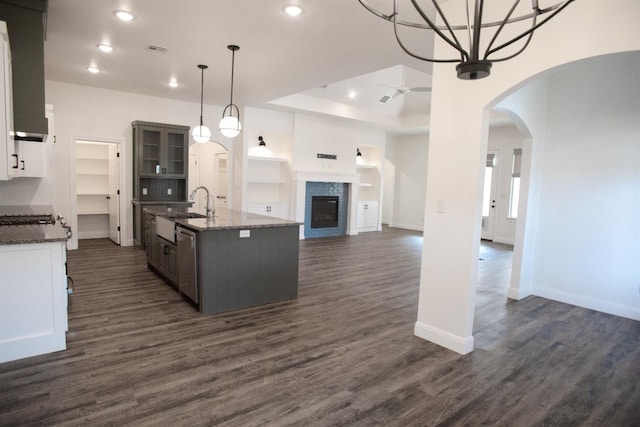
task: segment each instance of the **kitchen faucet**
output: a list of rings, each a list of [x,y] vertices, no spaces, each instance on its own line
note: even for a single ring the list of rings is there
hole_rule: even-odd
[[[206,187],[202,186],[199,186],[193,190],[190,196],[190,200],[194,200],[197,190],[202,189],[206,192],[206,217],[209,218],[213,218],[215,211],[211,208],[210,203],[210,196],[211,198],[209,191]]]

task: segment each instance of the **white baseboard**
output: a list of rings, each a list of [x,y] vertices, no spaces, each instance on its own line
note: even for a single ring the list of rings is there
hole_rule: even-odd
[[[467,354],[473,351],[474,343],[474,338],[471,336],[465,338],[459,337],[417,321],[414,327],[414,335],[461,354]]]
[[[401,224],[396,223],[392,224],[389,224],[390,227],[396,228],[400,228],[414,231],[418,231],[422,232],[423,231],[423,227],[407,224]]]
[[[531,293],[530,289],[516,288],[511,287],[508,289],[507,296],[510,300],[511,299],[519,301],[531,295]]]
[[[618,316],[640,321],[640,308],[636,306],[625,305],[596,299],[579,295],[568,293],[545,287],[534,287],[531,294],[553,300],[581,307],[598,311]]]

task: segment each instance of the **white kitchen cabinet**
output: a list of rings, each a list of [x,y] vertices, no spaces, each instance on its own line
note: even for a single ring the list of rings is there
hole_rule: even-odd
[[[268,202],[247,202],[247,211],[250,213],[274,217],[274,218],[289,219],[289,204],[284,202],[276,202],[272,203]]]
[[[18,141],[18,164],[19,166],[17,176],[22,177],[30,177],[41,178],[45,176],[45,143],[41,142],[27,141]]]
[[[358,231],[373,231],[378,230],[379,226],[379,201],[359,201],[358,204],[358,216],[357,214]]]
[[[12,135],[13,127],[13,116],[12,112],[13,108],[12,92],[11,65],[11,58],[7,28],[5,23],[0,20],[0,180],[9,180],[16,176],[18,171],[18,159],[16,145]]]
[[[0,363],[66,349],[67,313],[67,296],[65,268],[66,255],[65,242],[48,242],[44,243],[5,245],[0,245],[0,271],[2,271],[0,307]]]

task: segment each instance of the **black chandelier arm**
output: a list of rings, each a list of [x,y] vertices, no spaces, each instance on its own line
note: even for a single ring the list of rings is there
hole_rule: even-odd
[[[533,37],[534,32],[530,32],[525,42],[519,50],[509,56],[493,60],[490,61],[495,62],[500,62],[508,60],[513,58],[521,54],[527,48],[531,41]],[[492,51],[487,50],[485,58],[489,55],[496,52],[498,48],[491,50]],[[532,27],[536,25],[537,17],[534,17],[532,23]],[[510,43],[502,46],[505,47],[512,43]]]
[[[554,17],[566,7],[575,0],[565,0],[559,7],[554,9],[552,13],[539,22],[535,23],[535,18],[549,10],[550,8],[543,10],[538,9],[538,13],[532,14],[534,18],[534,25],[516,37],[495,48],[487,52],[486,56],[487,56],[509,46],[525,37],[529,36],[529,41],[533,34],[533,32],[539,28]],[[504,58],[492,60],[492,62],[498,62],[510,59],[522,52],[522,50],[515,54]]]
[[[511,8],[499,27],[494,34],[490,42],[487,47],[484,57],[485,61],[490,54],[491,48],[499,35],[509,20],[511,16],[520,2],[520,0],[515,0]],[[534,8],[534,13],[538,11],[537,6],[537,0],[534,0],[536,4]],[[534,25],[536,20],[537,14],[534,18]]]
[[[370,12],[382,19],[392,22],[394,18],[393,15],[388,15],[378,11],[368,4],[366,0],[357,0],[361,5]],[[422,29],[433,30],[433,28],[428,25],[399,19],[396,19],[398,25]],[[564,2],[560,2],[544,9],[540,9],[538,15],[543,15],[561,8],[565,7],[567,2],[568,3],[572,2],[576,0],[565,0]],[[513,18],[506,23],[509,24],[533,18],[534,13],[531,13]],[[501,20],[482,24],[482,28],[494,27],[502,25],[503,20]],[[464,25],[455,25],[450,27],[454,30],[468,30],[468,26]],[[436,26],[436,28],[442,31],[448,30],[447,26]]]
[[[462,47],[462,45],[457,38],[453,29],[450,25],[444,14],[441,9],[440,6],[436,0],[432,0],[433,4],[443,21],[444,21],[445,25],[452,37],[455,42],[455,45],[451,44],[455,48],[460,52],[463,62],[465,58],[469,59],[469,52],[465,51]],[[431,28],[438,28],[434,23],[430,22]],[[415,8],[419,9],[416,2],[413,2]],[[420,9],[421,15],[423,11]]]
[[[410,0],[416,10],[429,26],[441,39],[460,52],[461,55],[468,58],[469,54],[463,49],[458,41],[454,35],[455,42],[448,38],[435,24],[424,12],[420,6],[418,5],[417,0]],[[397,0],[394,0],[394,16],[395,14]],[[445,23],[447,24],[447,28],[451,30],[447,23],[445,18]],[[444,15],[439,11],[442,17],[444,18]],[[436,1],[433,3],[437,5]]]
[[[484,0],[475,0],[474,16],[473,33],[473,44],[469,48],[471,52],[471,57],[472,61],[479,61],[480,37],[482,26],[482,16],[483,12]]]
[[[436,63],[453,63],[460,62],[460,59],[438,59],[423,57],[413,53],[406,47],[400,38],[394,21],[394,33],[397,41],[402,50],[409,55],[417,59],[429,62]]]

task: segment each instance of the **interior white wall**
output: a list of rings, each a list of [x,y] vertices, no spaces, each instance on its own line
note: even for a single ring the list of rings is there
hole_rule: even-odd
[[[397,171],[397,137],[394,135],[387,135],[385,151],[385,157],[383,161],[383,172],[382,177],[384,189],[382,201],[382,223],[394,226],[394,221],[396,209],[395,196],[396,192],[395,183],[395,179]]]
[[[74,140],[80,139],[112,141],[124,141],[121,153],[123,165],[126,169],[126,182],[121,184],[121,204],[124,205],[125,213],[121,218],[122,236],[122,245],[133,245],[132,214],[132,169],[133,155],[131,122],[137,120],[194,126],[198,123],[200,106],[198,102],[191,103],[124,92],[77,85],[47,80],[45,84],[46,102],[54,105],[56,142],[53,149],[53,203],[55,210],[63,213],[70,221],[72,227],[77,228],[76,216],[72,208],[72,198],[76,196],[70,192],[71,173],[74,169],[71,164]],[[222,112],[222,107],[204,105],[204,123],[214,129]],[[220,140],[228,140],[220,135]],[[190,137],[190,144],[195,143]],[[70,245],[70,249],[76,248]]]
[[[392,225],[396,227],[419,231],[423,230],[424,222],[427,164],[428,134],[416,134],[414,135],[400,135],[395,138],[395,173],[393,190],[395,207]]]
[[[544,161],[532,172],[541,176],[540,196],[535,202],[539,207],[536,244],[533,252],[532,294],[640,320],[640,119],[640,87],[637,82],[640,71],[640,51],[633,54],[608,56],[586,61],[580,65],[578,73],[574,67],[549,76],[548,123],[546,140],[542,147]]]
[[[416,335],[461,353],[467,353],[473,350],[473,338],[472,334],[479,247],[481,194],[483,175],[483,161],[486,154],[488,134],[488,108],[540,74],[559,66],[582,59],[615,52],[640,50],[640,3],[634,0],[619,0],[615,8],[599,0],[584,0],[573,3],[554,20],[537,31],[528,49],[520,57],[494,65],[490,78],[477,81],[458,80],[452,64],[434,64],[432,106],[427,175],[427,193],[425,203],[425,226],[418,315],[414,331]],[[437,41],[434,50],[437,57],[451,56],[450,46]],[[465,17],[462,12],[451,18],[464,23]],[[496,8],[496,4],[485,4],[488,9]]]
[[[379,129],[354,124],[346,121],[295,114],[294,127],[293,167],[295,171],[328,173],[329,174],[356,174],[356,147],[361,146],[374,146],[384,148],[386,139],[385,132]],[[336,160],[322,159],[317,158],[317,153],[338,155]]]

